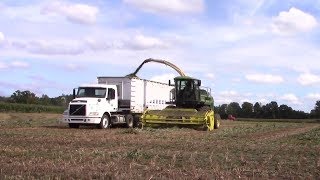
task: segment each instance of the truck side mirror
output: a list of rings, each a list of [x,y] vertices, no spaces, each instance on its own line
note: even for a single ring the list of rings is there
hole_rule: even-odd
[[[77,98],[76,97],[76,88],[74,88],[73,91],[73,99]]]
[[[198,80],[198,86],[201,86],[201,80]]]
[[[171,81],[170,79],[168,84],[169,84],[170,87],[171,85]]]

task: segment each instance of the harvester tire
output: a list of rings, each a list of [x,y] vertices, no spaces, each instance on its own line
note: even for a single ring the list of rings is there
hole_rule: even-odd
[[[79,128],[79,124],[71,123],[67,124],[69,125],[69,128]]]
[[[125,117],[126,125],[127,128],[133,128],[133,124],[134,120],[133,116],[131,114],[127,114]]]
[[[110,128],[111,124],[110,117],[106,114],[104,114],[101,119],[99,126],[98,124],[99,129],[103,129]]]
[[[220,115],[219,114],[215,114],[214,117],[214,129],[218,129],[220,127],[221,119]]]

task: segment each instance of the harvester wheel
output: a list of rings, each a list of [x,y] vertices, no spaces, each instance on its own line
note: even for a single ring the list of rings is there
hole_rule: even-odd
[[[125,117],[126,125],[127,128],[133,128],[133,123],[134,119],[132,115],[131,114],[127,114]]]
[[[101,119],[99,126],[100,129],[105,129],[110,127],[111,126],[110,117],[106,114],[104,114]]]
[[[215,114],[214,117],[214,129],[218,129],[220,127],[221,119],[220,115],[219,114]]]
[[[69,125],[69,128],[79,128],[79,124],[71,123],[67,124]]]

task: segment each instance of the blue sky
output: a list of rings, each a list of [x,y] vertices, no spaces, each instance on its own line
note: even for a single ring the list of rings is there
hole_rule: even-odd
[[[23,0],[17,1],[1,0],[0,5],[0,77],[0,95],[9,96],[16,90],[30,90],[38,95],[46,94],[52,97],[71,93],[73,88],[80,84],[96,82],[96,76],[121,76],[131,73],[145,59],[150,57],[171,61],[182,69],[189,75],[202,79],[204,85],[211,87],[216,104],[228,103],[234,101],[241,103],[245,101],[267,103],[274,100],[281,104],[287,104],[295,109],[309,112],[320,97],[320,31],[319,27],[320,13],[320,0],[238,0],[220,1],[198,0],[164,0],[160,1],[140,0],[99,0],[85,1]],[[167,67],[155,64],[147,64],[138,75],[142,78],[166,82],[178,74]]]

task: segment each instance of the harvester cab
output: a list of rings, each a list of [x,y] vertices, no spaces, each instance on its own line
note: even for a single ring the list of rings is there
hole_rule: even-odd
[[[201,84],[201,80],[196,79],[186,76],[179,76],[174,79],[175,83],[175,103],[176,107],[183,108],[191,108],[200,110],[201,108],[206,107],[207,109],[211,108],[212,110],[213,106],[213,99],[211,95],[210,96],[209,88],[205,89],[200,89]]]
[[[205,89],[200,88],[201,84],[201,80],[190,77],[185,75],[183,71],[173,64],[167,61],[151,59],[147,59],[141,64],[135,72],[128,75],[132,76],[136,76],[136,74],[142,66],[144,64],[147,62],[155,62],[164,64],[169,66],[176,70],[180,75],[180,76],[174,78],[174,84],[173,97],[171,102],[168,102],[168,106],[162,110],[146,110],[141,117],[142,125],[145,126],[161,126],[166,125],[194,127],[202,127],[206,130],[212,131],[210,130],[217,129],[220,125],[220,116],[213,111],[214,105],[213,99],[209,90],[209,88]]]

